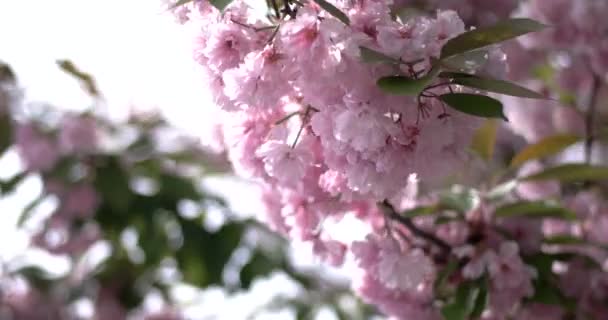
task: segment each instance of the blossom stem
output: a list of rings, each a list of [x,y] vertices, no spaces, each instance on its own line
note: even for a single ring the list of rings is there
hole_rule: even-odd
[[[419,228],[415,225],[411,218],[403,216],[397,213],[394,207],[388,200],[384,200],[384,201],[378,204],[385,214],[391,219],[399,222],[403,225],[415,236],[426,240],[434,244],[444,251],[449,253],[452,249],[450,245],[438,237]]]
[[[302,123],[298,131],[294,141],[292,145],[291,146],[292,149],[294,149],[302,133],[305,126],[306,126],[306,122],[308,118],[311,108],[308,106],[306,109],[302,119]]]
[[[585,162],[590,164],[592,156],[592,149],[594,141],[594,118],[596,110],[598,95],[600,88],[601,84],[601,80],[596,76],[594,76],[592,90],[588,108],[585,119],[585,146],[584,150],[585,156]]]

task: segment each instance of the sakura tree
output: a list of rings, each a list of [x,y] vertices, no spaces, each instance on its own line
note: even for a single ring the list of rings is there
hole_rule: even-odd
[[[393,319],[605,319],[608,305],[608,276],[605,271],[608,245],[607,159],[605,148],[608,113],[604,99],[608,72],[608,2],[599,0],[455,1],[324,0],[268,0],[262,10],[259,3],[236,0],[170,1],[168,7],[194,35],[194,57],[210,91],[222,115],[218,125],[221,138],[236,173],[257,181],[265,193],[265,221],[272,229],[290,239],[309,243],[314,253],[329,264],[340,266],[346,257],[353,257],[360,270],[351,278],[355,293]],[[370,228],[365,240],[348,243],[338,241],[327,224],[353,216]]]

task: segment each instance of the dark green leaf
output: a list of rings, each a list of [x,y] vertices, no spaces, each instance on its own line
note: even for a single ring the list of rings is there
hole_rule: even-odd
[[[269,275],[275,269],[276,263],[262,252],[256,252],[251,259],[241,270],[240,275],[240,279],[241,285],[244,289],[248,289],[255,278]]]
[[[552,156],[564,150],[570,146],[580,141],[580,137],[575,135],[565,134],[558,135],[550,136],[534,144],[528,146],[518,153],[511,161],[511,167],[517,167],[530,160]]]
[[[477,49],[490,45],[502,42],[531,32],[540,31],[547,26],[533,20],[528,19],[516,18],[503,21],[491,26],[478,28],[474,30],[466,32],[449,40],[443,47],[441,53],[441,59],[442,59]]]
[[[10,66],[0,61],[0,82],[2,82],[11,83],[11,84],[16,82],[16,77],[13,71],[10,67]]]
[[[477,302],[480,295],[480,287],[476,283],[466,282],[461,284],[458,288],[453,302],[443,307],[441,311],[445,319],[446,320],[468,320],[476,308]]]
[[[512,217],[516,216],[535,217],[539,218],[544,217],[549,217],[560,218],[570,220],[575,220],[577,217],[575,213],[567,209],[548,202],[540,201],[524,201],[505,205],[496,209],[495,214],[496,217]]]
[[[563,245],[580,244],[584,244],[585,242],[584,240],[579,238],[567,235],[557,235],[559,236],[555,236],[548,238],[544,239],[543,242],[547,244],[558,245]]]
[[[474,151],[484,160],[489,161],[493,158],[498,128],[498,122],[494,119],[488,119],[475,133],[473,137],[471,146]]]
[[[41,203],[45,200],[45,197],[41,195],[27,205],[21,213],[17,222],[17,226],[20,227],[26,222],[34,211],[35,208]]]
[[[0,110],[0,156],[9,148],[13,140],[12,126],[12,122],[9,114],[4,111]]]
[[[474,51],[468,52],[450,57],[440,61],[439,63],[444,67],[448,69],[457,70],[469,70],[476,69],[484,65],[488,61],[489,57],[487,50],[476,50]]]
[[[342,22],[347,25],[350,25],[350,21],[347,15],[339,9],[334,6],[334,5],[330,3],[325,0],[314,0],[319,6],[336,18]]]
[[[81,81],[87,92],[88,93],[93,96],[99,96],[100,93],[97,87],[97,85],[93,77],[89,74],[84,72],[78,68],[71,61],[67,60],[58,60],[57,63],[61,70],[71,75]]]
[[[503,107],[501,102],[488,96],[464,93],[450,93],[439,96],[440,99],[452,108],[463,113],[480,117],[489,118],[499,118],[508,121],[503,111]]]
[[[467,320],[467,317],[466,310],[463,305],[455,304],[450,304],[443,307],[442,306],[441,312],[445,320]]]
[[[477,281],[479,292],[471,311],[471,318],[476,319],[480,317],[487,306],[489,302],[488,281],[486,275]]]
[[[414,96],[419,94],[428,84],[425,80],[419,79],[413,79],[403,76],[386,76],[388,77],[383,77],[378,80],[377,85],[384,91],[391,94],[398,95],[409,95]]]
[[[452,210],[462,213],[468,212],[473,209],[479,200],[477,194],[471,189],[456,189],[440,193],[439,204],[439,209]]]
[[[451,259],[446,266],[441,269],[438,273],[434,286],[434,291],[439,293],[440,291],[441,293],[444,288],[444,287],[449,279],[458,268],[459,263],[457,259]]]
[[[520,179],[526,181],[537,181],[554,180],[566,183],[567,182],[598,181],[608,180],[608,166],[595,166],[584,164],[566,164],[554,167],[545,170],[539,173],[528,176]]]
[[[504,198],[507,195],[512,192],[516,188],[518,184],[516,180],[512,180],[501,184],[495,187],[489,191],[485,194],[485,198],[489,200],[495,200]]]
[[[417,207],[406,211],[401,215],[408,217],[413,217],[429,215],[433,214],[437,212],[437,207],[431,206],[427,207],[421,206],[422,207]]]
[[[233,0],[211,0],[210,3],[219,10],[221,11],[225,9],[232,1]],[[194,0],[178,0],[178,1],[169,7],[169,9],[174,9],[180,6],[185,5],[191,2],[196,1]]]
[[[14,191],[18,184],[26,178],[28,174],[27,172],[22,172],[20,173],[15,175],[8,180],[6,181],[0,181],[0,195],[5,195],[10,193]]]
[[[168,8],[173,9],[174,9],[178,7],[194,1],[195,0],[178,0],[178,1],[173,4],[173,5]]]
[[[440,71],[437,67],[433,67],[425,76],[418,79],[414,79],[403,76],[389,76],[378,79],[377,84],[383,91],[389,93],[389,94],[415,96],[419,94],[433,81]]]
[[[481,77],[475,75],[456,73],[443,73],[442,76],[450,75],[454,83],[476,89],[513,96],[535,99],[546,99],[543,95],[531,90],[508,81],[501,80]]]
[[[561,295],[559,294],[560,290],[549,282],[546,278],[539,278],[533,282],[534,288],[534,294],[529,300],[529,301],[537,303],[556,305],[562,304],[563,300]]]
[[[399,62],[398,60],[384,54],[380,52],[364,47],[360,47],[360,56],[363,62],[370,63],[390,63],[394,64]]]
[[[233,1],[231,0],[210,0],[211,4],[219,10],[222,11]]]
[[[133,194],[130,188],[130,180],[128,175],[121,166],[120,161],[117,157],[112,157],[105,159],[105,163],[101,164],[97,169],[94,184],[97,190],[101,195],[103,199],[116,214],[120,214],[127,210]]]

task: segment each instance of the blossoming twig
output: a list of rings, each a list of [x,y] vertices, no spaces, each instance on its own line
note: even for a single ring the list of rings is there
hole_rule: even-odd
[[[405,226],[413,235],[424,239],[434,244],[440,248],[445,252],[451,252],[452,249],[451,246],[444,241],[432,234],[418,228],[409,217],[405,217],[398,214],[392,204],[389,203],[388,200],[384,200],[384,201],[378,204],[385,214],[391,219],[399,222]]]

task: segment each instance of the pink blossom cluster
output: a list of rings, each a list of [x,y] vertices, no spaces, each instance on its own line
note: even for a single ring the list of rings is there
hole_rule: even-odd
[[[94,214],[98,205],[98,196],[94,187],[81,177],[86,175],[86,166],[81,167],[84,172],[69,172],[74,177],[54,177],[52,173],[63,162],[83,159],[98,148],[98,134],[95,121],[92,117],[67,114],[62,119],[58,132],[44,131],[42,125],[35,121],[18,124],[16,130],[15,145],[28,173],[41,173],[45,184],[44,195],[56,197],[59,201],[58,207],[42,229],[32,238],[33,244],[56,254],[76,254],[81,253],[100,238],[100,231],[95,225],[85,225],[78,230],[73,230],[74,222],[87,220]]]
[[[339,215],[355,210],[368,217],[373,215],[375,201],[400,198],[412,173],[417,173],[424,181],[431,182],[443,179],[468,159],[467,147],[478,122],[475,118],[447,110],[435,99],[395,96],[384,93],[375,84],[379,77],[394,74],[396,66],[364,63],[361,56],[361,46],[407,62],[396,70],[421,74],[428,72],[431,57],[437,57],[443,44],[450,38],[464,31],[464,24],[453,11],[438,12],[436,18],[421,16],[403,23],[393,20],[390,14],[390,4],[384,1],[367,1],[334,4],[350,18],[348,26],[311,2],[297,8],[297,13],[273,26],[255,19],[251,8],[238,1],[233,3],[221,14],[207,3],[194,3],[190,9],[191,22],[200,28],[194,57],[200,64],[217,104],[224,110],[223,135],[232,163],[239,174],[261,180],[270,194],[269,210],[273,226],[297,239],[312,242],[319,253],[328,250],[331,256],[342,255],[345,248],[325,238],[319,227],[326,217]]]
[[[198,62],[216,104],[222,109],[221,136],[236,173],[261,182],[267,222],[274,230],[296,240],[310,242],[315,253],[329,263],[340,266],[346,254],[352,255],[359,269],[352,286],[363,299],[394,319],[441,319],[453,300],[448,297],[460,288],[482,283],[490,298],[477,319],[560,319],[568,315],[600,315],[607,295],[603,269],[577,262],[588,258],[602,265],[607,256],[595,246],[549,246],[553,253],[576,255],[563,261],[550,261],[548,270],[540,270],[534,259],[548,256],[545,240],[556,235],[604,245],[608,212],[592,207],[576,210],[576,199],[587,197],[584,192],[563,203],[579,215],[576,223],[564,219],[497,215],[498,207],[521,201],[558,200],[569,195],[557,181],[522,182],[496,202],[481,198],[490,181],[484,181],[474,197],[479,201],[468,208],[443,207],[440,192],[419,193],[418,185],[438,187],[472,160],[468,147],[479,122],[475,118],[443,108],[436,99],[390,95],[377,88],[377,78],[398,74],[425,75],[447,41],[465,31],[465,24],[478,26],[495,22],[512,14],[519,1],[425,1],[421,7],[435,15],[416,14],[406,19],[394,19],[395,7],[413,5],[409,2],[367,1],[329,1],[346,16],[328,12],[325,1],[289,2],[278,17],[264,20],[243,2],[234,1],[221,13],[209,3],[201,1],[187,3],[184,13],[197,32],[194,59]],[[540,40],[553,30],[540,35],[538,40],[510,41],[503,49],[490,48],[488,63],[478,67],[485,74],[500,75],[528,85],[556,100],[503,98],[510,129],[530,143],[561,133],[584,135],[588,129],[582,110],[555,101],[571,91],[577,104],[593,89],[593,72],[602,72],[600,60],[605,32],[587,28],[585,17],[598,20],[593,12],[604,10],[602,1],[559,1],[554,4],[534,0],[522,3],[520,13],[548,22],[579,29],[572,45],[560,44],[555,34],[549,43]],[[336,241],[323,226],[327,219],[339,219],[350,213],[370,225],[371,233],[363,240],[348,244]],[[590,274],[581,278],[580,290],[566,291],[561,299],[574,299],[581,307],[571,307],[538,302],[544,282],[560,283],[576,272]],[[550,62],[554,83],[534,79],[531,71]],[[364,59],[365,47],[401,63],[370,63]],[[519,178],[544,170],[548,163],[533,161],[518,169]],[[397,212],[429,205],[435,213],[410,218]],[[548,10],[558,6],[572,15],[552,21]],[[445,280],[441,274],[455,263]],[[586,66],[585,59],[596,61]],[[601,198],[589,203],[602,203]]]

